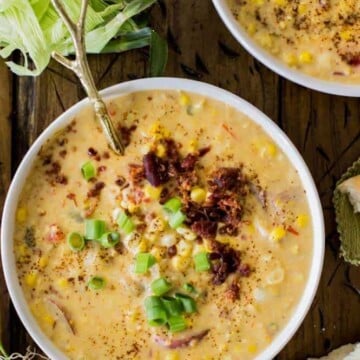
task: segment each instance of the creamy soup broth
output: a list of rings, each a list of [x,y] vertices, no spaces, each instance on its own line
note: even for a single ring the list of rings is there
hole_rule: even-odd
[[[303,0],[299,1],[283,0],[228,0],[229,5],[235,17],[257,43],[291,67],[301,70],[307,74],[321,79],[349,83],[360,83],[360,24],[358,20],[360,13],[360,2],[355,0]]]
[[[46,335],[71,359],[252,359],[266,347],[289,320],[304,290],[312,255],[312,231],[307,199],[298,174],[285,155],[262,129],[244,114],[223,103],[197,95],[173,91],[144,91],[123,96],[109,102],[110,113],[115,123],[123,126],[124,139],[129,139],[125,157],[120,157],[111,152],[91,109],[87,108],[77,115],[69,125],[46,142],[39,153],[20,197],[16,216],[15,251],[19,280],[32,313]],[[140,169],[144,155],[152,151],[161,159],[166,159],[167,143],[163,141],[170,138],[184,160],[187,154],[199,154],[199,149],[206,149],[207,153],[198,157],[196,168],[198,177],[196,186],[190,183],[191,199],[204,206],[211,197],[210,181],[219,169],[237,168],[246,179],[241,199],[241,218],[232,234],[220,234],[221,221],[215,237],[184,222],[177,230],[168,225],[169,217],[160,203],[164,188],[171,190],[173,180],[158,187],[150,186],[148,179],[134,177],[134,171]],[[196,302],[197,312],[183,315],[187,328],[174,334],[165,326],[149,326],[144,308],[144,300],[152,294],[151,283],[160,277],[165,277],[172,287],[168,295],[178,292],[191,296]],[[75,252],[68,246],[67,237],[72,231],[83,235],[85,218],[104,220],[108,229],[120,232],[120,241],[115,247],[105,248],[96,241],[87,241],[83,250]],[[194,268],[194,255],[201,253],[221,253],[230,249],[240,258],[234,269],[223,278],[217,272],[219,259],[211,260],[212,270],[198,272]],[[134,273],[137,253],[151,254],[156,262],[145,274]],[[123,210],[136,226],[127,236],[115,219]],[[96,167],[96,178],[86,182],[81,171],[82,165],[89,161]],[[96,275],[104,281],[100,290],[92,289],[88,282]],[[183,284],[191,284],[196,291],[184,292]]]

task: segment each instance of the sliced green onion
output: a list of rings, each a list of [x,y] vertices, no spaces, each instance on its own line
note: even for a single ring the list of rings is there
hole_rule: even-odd
[[[87,161],[89,162],[84,163],[81,168],[82,176],[83,174],[84,179],[88,181],[93,178],[96,177],[96,171],[95,167],[91,161]]]
[[[191,297],[187,295],[179,293],[175,293],[175,298],[179,300],[182,304],[185,313],[192,313],[197,312],[197,308],[195,300]]]
[[[167,321],[167,316],[166,312],[164,308],[159,306],[157,306],[146,309],[146,315],[149,325],[153,326],[157,326],[165,324]]]
[[[78,233],[74,232],[70,234],[69,234],[67,238],[67,242],[70,248],[75,252],[82,251],[85,245],[85,240],[83,236]]]
[[[186,218],[185,214],[183,214],[181,210],[178,210],[177,212],[170,215],[169,218],[169,224],[171,228],[175,229],[182,225]]]
[[[181,208],[182,204],[180,199],[176,197],[172,197],[174,198],[170,198],[163,206],[163,209],[170,213],[176,213]]]
[[[162,301],[160,297],[156,296],[150,296],[146,298],[145,299],[144,304],[146,309],[153,307],[162,307]]]
[[[105,233],[106,229],[106,224],[104,221],[96,219],[86,219],[85,222],[85,238],[89,240],[96,240],[100,239],[103,234]]]
[[[93,290],[98,290],[102,289],[105,285],[105,280],[102,278],[97,276],[93,276],[88,283],[88,287]]]
[[[165,296],[164,295],[161,299],[165,309],[170,316],[175,316],[180,315],[183,311],[182,302],[177,299],[173,297]]]
[[[135,229],[135,225],[134,223],[128,215],[123,211],[122,210],[118,216],[116,221],[120,228],[124,233],[128,235],[129,234]]]
[[[156,296],[151,296],[146,298],[144,303],[145,307],[146,316],[149,324],[152,326],[157,326],[165,324],[167,320],[167,315],[163,304],[160,298]]]
[[[136,257],[135,272],[135,273],[139,274],[143,274],[147,272],[149,268],[155,264],[156,262],[154,256],[149,253],[138,253]]]
[[[200,252],[193,257],[195,264],[195,270],[198,272],[206,271],[210,270],[211,266],[210,262],[208,258],[208,254],[205,252]]]
[[[173,332],[173,333],[182,331],[186,329],[187,327],[187,325],[185,319],[181,316],[173,316],[168,319],[168,323],[170,331]]]
[[[171,289],[171,285],[166,279],[161,277],[155,280],[151,283],[151,287],[152,291],[155,295],[160,296],[166,293]]]
[[[191,293],[195,293],[196,291],[195,287],[190,283],[185,283],[183,286],[183,288],[186,292]]]
[[[117,232],[107,232],[102,235],[100,239],[100,243],[103,247],[108,248],[114,247],[120,240],[120,234]]]

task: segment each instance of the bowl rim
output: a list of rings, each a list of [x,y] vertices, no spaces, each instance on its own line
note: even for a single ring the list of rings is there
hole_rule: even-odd
[[[291,163],[297,170],[306,193],[309,205],[313,230],[313,251],[310,269],[304,291],[286,325],[273,340],[255,359],[260,360],[270,360],[288,343],[299,327],[309,310],[317,290],[323,267],[325,243],[324,223],[322,209],[318,193],[311,174],[299,152],[286,135],[272,120],[251,104],[230,92],[206,83],[180,78],[149,78],[130,81],[115,85],[100,92],[106,100],[135,92],[147,90],[180,90],[202,95],[223,102],[247,115],[250,119],[261,126],[266,133],[270,136],[286,155]],[[18,281],[15,259],[13,251],[13,234],[15,226],[15,216],[18,199],[26,179],[32,167],[33,162],[43,143],[70,122],[79,111],[90,104],[89,100],[86,98],[72,106],[49,125],[40,135],[29,149],[19,166],[12,181],[6,197],[2,218],[1,239],[1,256],[6,283],[11,299],[18,314],[26,329],[38,345],[51,359],[64,360],[68,358],[47,337],[42,331],[28,308],[23,292]]]
[[[271,70],[285,78],[293,82],[306,88],[329,94],[352,97],[360,97],[360,85],[351,84],[347,84],[339,82],[325,80],[308,75],[299,70],[293,69],[272,55],[253,40],[244,29],[236,20],[231,12],[226,0],[212,0],[215,7],[221,19],[228,29],[239,43],[254,57]]]

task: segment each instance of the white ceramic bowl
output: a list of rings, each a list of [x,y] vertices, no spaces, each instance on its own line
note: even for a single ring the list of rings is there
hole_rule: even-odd
[[[219,15],[229,30],[239,43],[253,56],[266,66],[278,74],[289,80],[305,87],[329,94],[348,96],[360,97],[360,84],[346,84],[339,82],[323,80],[306,74],[290,67],[272,55],[254,41],[237,21],[232,14],[228,5],[227,0],[213,0],[213,3]]]
[[[172,78],[152,78],[127,82],[108,88],[101,93],[107,99],[129,93],[143,90],[162,89],[182,90],[203,95],[226,103],[246,114],[264,129],[268,133],[287,156],[300,175],[309,202],[314,236],[313,245],[313,252],[309,277],[303,294],[287,325],[264,351],[258,355],[257,360],[270,360],[282,349],[291,338],[302,322],[313,300],[319,281],[323,264],[324,246],[324,227],[322,210],[318,194],[309,170],[298,151],[281,129],[260,111],[250,104],[229,92],[208,84],[189,80]],[[29,333],[40,347],[51,359],[62,360],[66,358],[42,332],[27,306],[23,293],[18,281],[13,246],[13,238],[15,223],[15,215],[18,199],[24,184],[42,144],[59,130],[65,127],[82,108],[89,105],[89,101],[85,99],[72,107],[47,127],[31,147],[18,168],[7,195],[2,220],[1,243],[1,251],[3,267],[6,281],[11,298],[18,314]]]

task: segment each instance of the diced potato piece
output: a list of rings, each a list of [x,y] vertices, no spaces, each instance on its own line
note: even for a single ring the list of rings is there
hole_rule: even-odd
[[[196,233],[195,233],[190,229],[185,226],[181,226],[176,229],[177,233],[178,233],[183,236],[186,240],[191,241],[195,240],[197,237]]]
[[[266,280],[267,284],[272,285],[278,284],[282,282],[284,280],[285,274],[284,269],[281,267],[279,267],[269,273],[266,278]]]
[[[156,218],[152,219],[148,227],[148,232],[153,233],[159,233],[165,230],[166,226],[166,223],[164,219],[160,217],[154,217]]]
[[[182,240],[177,244],[177,254],[183,257],[189,257],[192,251],[193,245],[192,247],[192,243]]]
[[[171,233],[167,234],[166,234],[161,237],[159,242],[161,246],[170,247],[176,244],[176,237]]]

